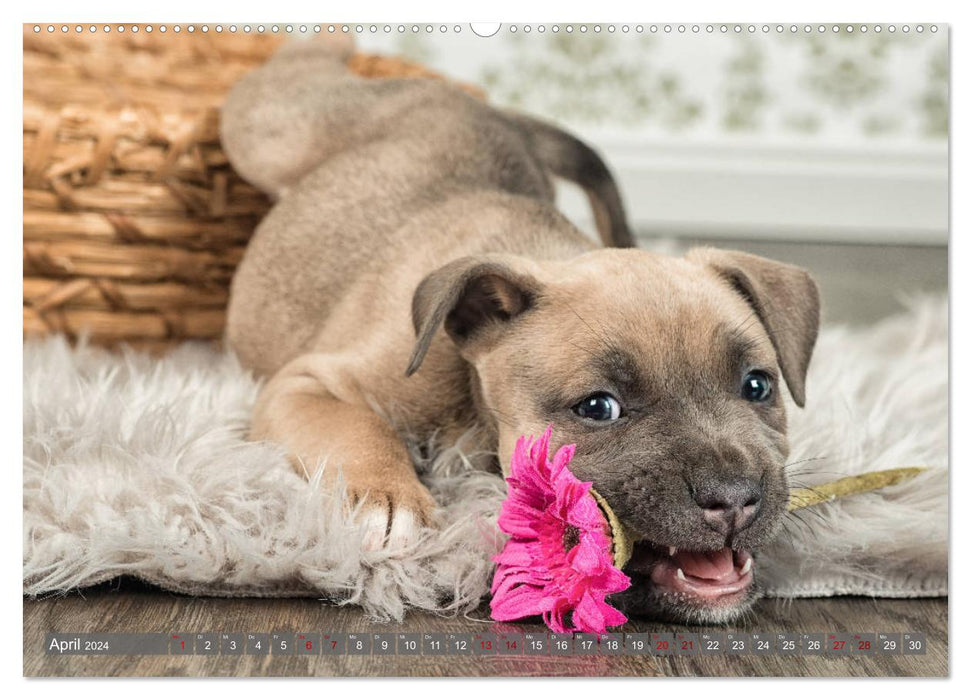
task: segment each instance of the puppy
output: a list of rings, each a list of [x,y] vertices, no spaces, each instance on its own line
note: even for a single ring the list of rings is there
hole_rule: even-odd
[[[756,595],[752,553],[774,536],[787,505],[784,381],[796,405],[804,405],[806,374],[817,333],[819,302],[816,285],[802,269],[737,252],[697,249],[678,259],[633,249],[617,191],[607,169],[590,148],[547,124],[497,110],[440,80],[361,80],[343,70],[348,44],[327,40],[293,43],[234,87],[222,113],[222,140],[239,173],[278,201],[258,227],[233,281],[226,339],[244,364],[268,379],[255,407],[251,436],[285,445],[296,469],[304,473],[325,460],[324,482],[334,484],[340,471],[352,500],[364,502],[370,547],[396,547],[412,541],[423,525],[434,525],[435,502],[418,478],[409,452],[409,442],[450,441],[476,427],[483,447],[505,468],[519,435],[540,434],[552,421],[555,444],[577,444],[572,470],[602,493],[624,522],[643,537],[627,570],[636,583],[618,602],[630,612],[687,621],[723,622],[744,611]],[[551,174],[574,180],[586,189],[594,206],[602,245],[581,234],[554,206]]]

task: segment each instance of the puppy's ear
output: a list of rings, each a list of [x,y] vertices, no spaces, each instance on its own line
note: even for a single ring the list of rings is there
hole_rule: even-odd
[[[526,261],[510,256],[489,256],[459,258],[429,274],[418,286],[413,296],[412,313],[417,340],[405,375],[410,376],[420,367],[437,330],[443,324],[447,333],[460,348],[473,341],[480,342],[520,314],[531,308],[539,291],[539,282],[525,270]]]
[[[711,267],[724,279],[752,306],[767,332],[775,350],[781,371],[796,404],[802,408],[805,403],[805,379],[818,333],[820,306],[818,289],[812,277],[803,269],[750,254],[706,248],[689,251],[687,258]]]

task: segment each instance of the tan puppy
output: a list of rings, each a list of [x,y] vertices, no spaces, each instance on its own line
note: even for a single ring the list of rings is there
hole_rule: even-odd
[[[606,249],[586,238],[554,208],[550,174],[574,179],[590,193],[604,245],[625,245],[630,241],[616,189],[600,159],[581,142],[540,122],[500,112],[444,83],[428,80],[362,80],[346,74],[341,63],[347,44],[319,41],[294,44],[235,86],[222,115],[223,145],[239,173],[280,200],[257,230],[233,282],[227,338],[245,365],[270,378],[256,404],[251,437],[283,443],[302,472],[326,460],[325,481],[342,472],[352,498],[366,502],[372,547],[407,544],[424,524],[433,524],[435,504],[416,474],[408,448],[434,439],[445,445],[473,427],[504,467],[520,434],[539,434],[552,421],[555,444],[577,443],[574,473],[593,482],[625,522],[644,536],[628,571],[638,582],[622,602],[633,612],[710,621],[729,619],[755,596],[751,552],[775,533],[787,501],[785,415],[780,389],[783,378],[797,404],[804,403],[804,380],[817,332],[819,304],[816,286],[803,270],[741,253],[695,249],[682,260],[631,249]]]

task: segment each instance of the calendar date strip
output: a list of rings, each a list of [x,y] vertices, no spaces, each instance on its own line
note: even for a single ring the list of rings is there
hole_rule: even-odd
[[[778,655],[848,657],[872,655],[922,655],[927,653],[926,636],[920,633],[738,633],[731,632],[671,633],[560,634],[540,632],[510,633],[309,633],[158,633],[150,634],[92,633],[78,634],[49,632],[45,635],[44,650],[49,655],[342,655],[438,656],[445,655],[497,656],[618,655],[684,656],[703,655]]]

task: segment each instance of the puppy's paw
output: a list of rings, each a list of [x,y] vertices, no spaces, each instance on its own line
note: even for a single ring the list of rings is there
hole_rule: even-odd
[[[376,491],[372,489],[354,494],[353,499],[363,503],[358,517],[358,521],[363,532],[363,546],[366,551],[397,550],[407,547],[417,542],[423,528],[435,525],[435,502],[424,487],[419,484],[413,489],[404,489]]]

